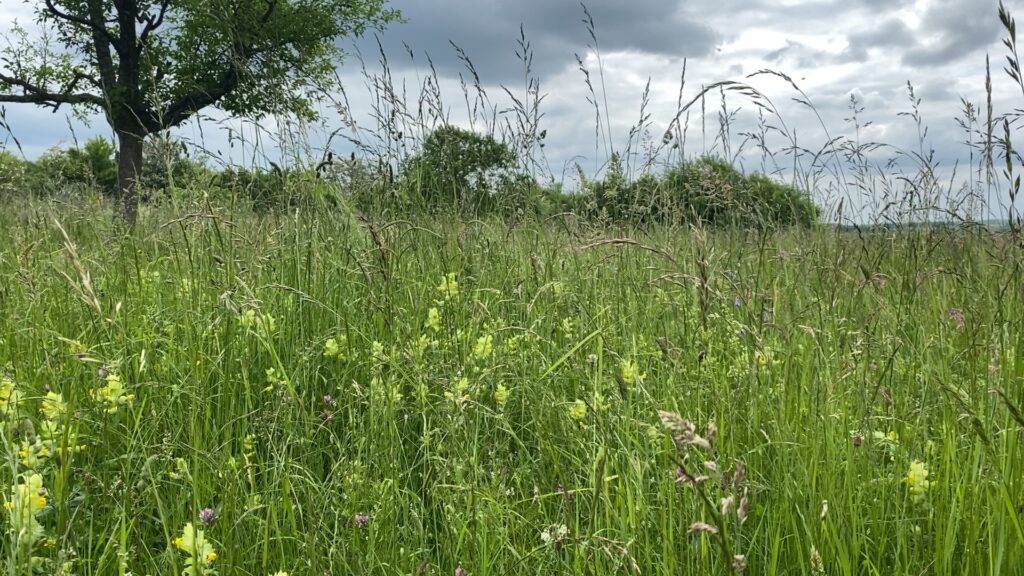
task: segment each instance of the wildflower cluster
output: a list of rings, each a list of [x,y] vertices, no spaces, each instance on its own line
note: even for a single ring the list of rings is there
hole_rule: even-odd
[[[276,389],[287,388],[289,384],[289,381],[286,375],[276,368],[271,368],[265,369],[265,380],[266,384],[262,391],[267,392],[271,392]]]
[[[211,542],[207,539],[203,530],[194,527],[192,523],[186,523],[180,535],[173,539],[172,543],[174,547],[186,555],[185,568],[182,573],[183,576],[208,576],[216,573],[212,567],[218,556],[216,551]]]
[[[930,488],[936,485],[936,480],[928,481],[929,471],[923,461],[915,460],[910,463],[908,471],[903,481],[907,484],[909,493],[913,501],[919,504],[924,502],[927,497]]]
[[[324,357],[341,361],[347,358],[348,341],[346,335],[342,334],[328,339],[325,344],[323,354]]]
[[[116,374],[110,373],[104,378],[105,384],[101,387],[91,391],[92,398],[99,403],[104,411],[109,414],[114,414],[118,412],[121,407],[131,405],[134,399],[134,395],[128,392],[120,377]]]
[[[437,307],[431,307],[428,311],[427,318],[424,323],[424,328],[428,329],[436,333],[442,329],[440,312]]]
[[[248,308],[241,312],[238,317],[238,322],[241,327],[252,330],[263,336],[267,336],[273,333],[277,330],[277,324],[275,318],[268,313],[262,313],[252,308]]]
[[[456,298],[459,296],[459,285],[456,279],[457,275],[453,271],[445,275],[436,289],[440,295],[443,302],[447,302]]]
[[[30,551],[36,543],[45,535],[45,530],[36,517],[47,505],[47,498],[48,492],[43,485],[43,477],[37,473],[22,474],[21,482],[14,485],[9,498],[5,501],[4,506],[9,514],[10,525],[17,537],[21,547]]]
[[[556,550],[560,549],[568,536],[568,527],[564,524],[555,524],[548,526],[542,531],[540,536],[541,540],[545,545],[550,546]]]
[[[45,528],[39,519],[48,505],[49,493],[45,485],[52,468],[50,464],[53,458],[64,458],[86,448],[78,442],[77,424],[69,419],[68,406],[61,393],[50,390],[39,400],[26,393],[11,376],[0,377],[0,423],[6,436],[12,443],[9,449],[15,454],[17,467],[13,485],[4,500],[9,525],[16,537],[21,558],[39,572],[52,569],[49,562],[36,554],[38,546],[47,541]]]
[[[12,378],[3,375],[0,379],[0,418],[7,422],[12,422],[18,419],[20,412],[19,410],[24,396]]]
[[[905,484],[912,503],[919,506],[927,505],[930,492],[937,484],[937,480],[929,480],[930,474],[927,463],[920,459],[912,457],[912,452],[908,447],[904,447],[901,443],[899,434],[891,430],[887,432],[875,430],[870,433],[871,447],[888,463],[905,463],[907,472],[900,478],[901,483]],[[860,447],[863,441],[863,436],[856,431],[851,434],[854,447]],[[924,453],[926,457],[934,452],[934,443],[930,441],[925,446]]]

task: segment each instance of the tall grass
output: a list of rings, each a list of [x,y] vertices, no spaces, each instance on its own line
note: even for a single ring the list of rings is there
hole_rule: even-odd
[[[712,534],[687,534],[694,521],[713,523],[697,494],[718,500],[717,476],[701,462],[714,461],[721,476],[742,462],[749,507],[745,523],[729,519],[728,544],[755,574],[825,573],[1011,573],[1024,559],[1020,444],[1022,297],[1019,249],[1003,234],[941,230],[866,236],[804,232],[761,234],[663,229],[617,236],[573,225],[502,226],[484,222],[427,226],[398,222],[372,228],[347,220],[253,219],[247,215],[145,222],[138,237],[117,244],[93,212],[56,212],[60,227],[41,212],[5,217],[0,266],[0,362],[6,365],[5,441],[12,447],[2,485],[11,487],[35,470],[42,476],[47,505],[36,516],[44,534],[29,548],[0,548],[27,575],[27,557],[72,560],[73,574],[178,573],[185,558],[171,541],[208,506],[216,516],[202,527],[218,554],[211,566],[222,574],[453,573],[460,564],[470,574],[565,572],[717,573],[730,569]],[[718,429],[711,452],[688,451],[685,467],[655,414],[660,408]],[[64,431],[43,445],[83,450],[31,463],[18,447],[44,437],[46,392],[60,393],[67,410],[51,419]],[[116,374],[134,399],[117,404],[99,394]],[[916,460],[929,470],[925,488],[912,491],[907,476]],[[695,488],[684,479],[699,472],[712,478]]]

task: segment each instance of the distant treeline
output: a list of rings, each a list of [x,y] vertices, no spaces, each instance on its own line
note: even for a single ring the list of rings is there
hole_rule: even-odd
[[[584,218],[637,223],[701,221],[705,223],[754,227],[768,225],[810,225],[818,221],[818,209],[806,194],[761,174],[744,175],[722,160],[705,156],[632,179],[625,175],[618,155],[613,155],[601,179],[588,179],[579,171],[580,190],[566,193],[560,187],[541,185],[517,165],[516,157],[508,146],[491,137],[447,125],[429,134],[415,153],[397,165],[370,162],[352,157],[332,157],[304,168],[213,168],[206,162],[190,157],[184,144],[167,139],[150,139],[146,144],[141,197],[144,202],[157,203],[203,196],[217,200],[246,203],[255,211],[280,210],[299,205],[350,206],[362,212],[399,214],[422,213],[495,214],[507,217],[541,216],[572,212]],[[117,196],[116,150],[110,142],[98,136],[77,147],[50,150],[34,161],[21,160],[8,152],[0,151],[0,199],[27,196],[39,198]]]

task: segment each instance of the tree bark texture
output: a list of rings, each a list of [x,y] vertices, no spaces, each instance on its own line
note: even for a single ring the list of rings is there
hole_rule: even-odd
[[[139,185],[142,172],[143,150],[144,137],[132,131],[117,131],[119,145],[118,158],[118,189],[121,214],[125,222],[130,228],[134,228],[137,218],[139,199]]]

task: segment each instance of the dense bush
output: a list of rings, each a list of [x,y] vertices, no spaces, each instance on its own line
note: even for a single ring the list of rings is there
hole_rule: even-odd
[[[672,167],[660,175],[646,175],[629,182],[623,174],[618,156],[613,156],[603,180],[584,182],[580,203],[583,212],[588,216],[627,221],[684,222],[698,219],[706,223],[752,227],[771,225],[810,225],[817,221],[818,209],[808,196],[791,187],[759,174],[744,175],[724,161],[716,158],[704,157]]]
[[[9,198],[24,191],[24,184],[26,163],[5,150],[0,150],[0,199]]]
[[[454,209],[460,213],[471,212],[475,213],[492,211],[499,205],[498,196],[514,189],[521,180],[515,172],[515,155],[507,146],[488,135],[482,135],[453,126],[444,126],[432,132],[423,142],[420,150],[401,165],[399,182],[401,194],[431,211]]]
[[[281,168],[272,165],[271,169],[258,169],[228,168],[213,176],[208,193],[246,202],[253,210],[260,213],[281,210],[298,206],[325,208],[333,208],[339,206],[334,186],[317,175],[315,171],[303,168]]]
[[[117,170],[114,145],[103,137],[95,137],[86,141],[82,146],[63,149],[55,148],[49,150],[33,161],[25,162],[15,160],[17,168],[17,191],[39,197],[76,196],[101,194],[107,196],[115,196],[117,189]],[[13,185],[12,176],[0,177],[9,186]],[[8,154],[8,159],[1,162],[11,162],[12,157]],[[6,172],[6,168],[0,167],[0,171]]]
[[[174,196],[176,191],[188,189],[192,187],[208,187],[214,176],[213,172],[200,161],[191,159],[187,156],[187,148],[182,142],[164,135],[153,135],[144,142],[142,190],[142,199],[147,200],[158,200]]]

